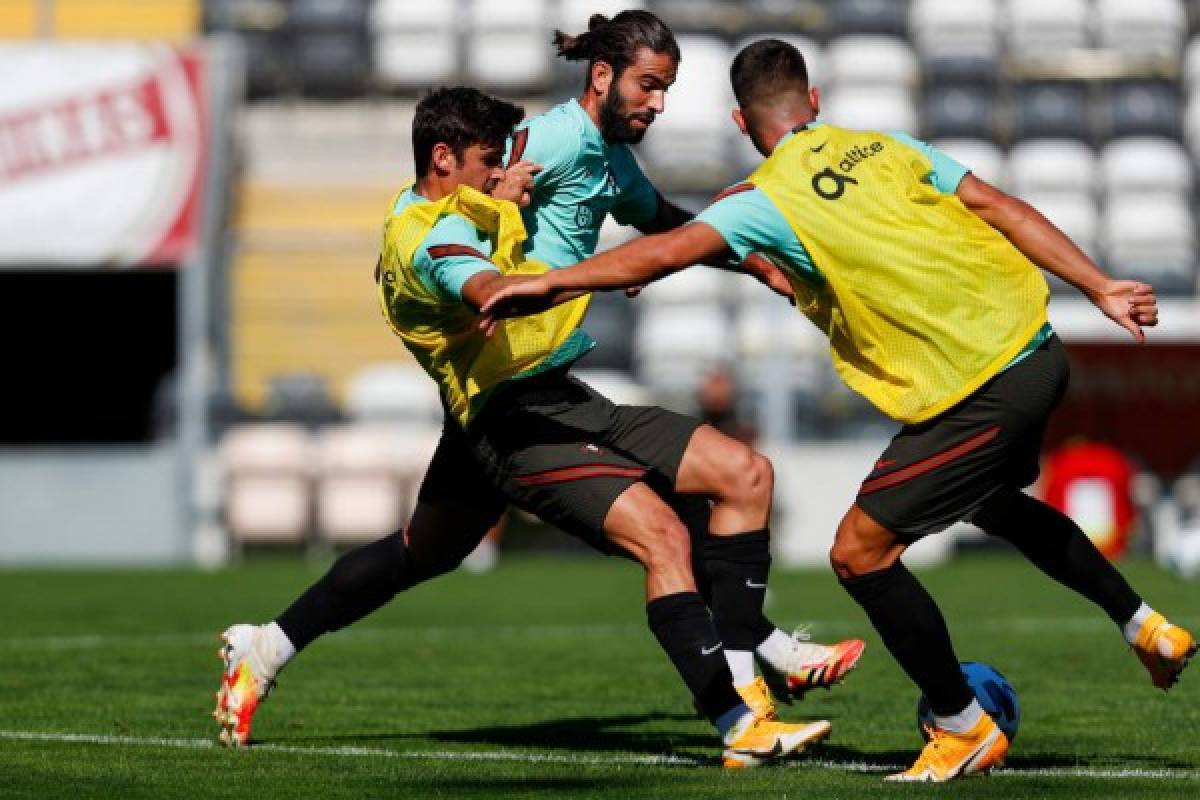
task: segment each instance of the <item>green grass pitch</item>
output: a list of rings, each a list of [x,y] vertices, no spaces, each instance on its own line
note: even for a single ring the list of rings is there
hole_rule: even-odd
[[[911,760],[921,744],[914,723],[916,692],[888,656],[863,616],[826,571],[774,573],[769,614],[783,626],[809,621],[818,640],[861,636],[869,642],[863,661],[845,684],[782,710],[785,719],[825,716],[835,728],[829,741],[786,765],[731,773],[716,767],[717,745],[708,725],[691,715],[689,698],[645,627],[640,573],[632,564],[596,557],[513,557],[488,576],[452,575],[410,592],[357,626],[319,641],[287,668],[258,718],[252,750],[232,753],[215,747],[211,711],[220,668],[215,633],[231,622],[268,620],[323,571],[324,564],[258,559],[224,571],[0,571],[0,710],[0,798],[308,797],[795,797],[1200,797],[1200,665],[1168,695],[1155,689],[1104,614],[1011,556],[995,554],[968,557],[921,574],[947,615],[960,657],[994,663],[1016,687],[1023,705],[1023,721],[1005,771],[941,787],[884,785],[882,772]],[[1135,561],[1122,568],[1150,603],[1185,625],[1200,629],[1200,588]]]

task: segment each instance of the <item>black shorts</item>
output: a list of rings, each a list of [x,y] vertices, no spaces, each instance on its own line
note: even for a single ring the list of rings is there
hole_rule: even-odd
[[[511,382],[500,387],[465,432],[449,418],[420,492],[421,499],[460,502],[508,502],[577,537],[604,552],[610,552],[603,531],[604,520],[616,499],[633,484],[642,480],[665,496],[670,494],[685,451],[700,421],[656,407],[616,405],[562,369]]]
[[[959,404],[927,422],[905,426],[890,443],[859,490],[856,504],[878,523],[908,541],[942,530],[959,520],[969,520],[988,497],[1004,487],[1025,488],[1037,479],[1043,435],[1048,417],[1062,399],[1070,374],[1064,347],[1058,337],[1054,336],[1017,364],[1000,373]]]

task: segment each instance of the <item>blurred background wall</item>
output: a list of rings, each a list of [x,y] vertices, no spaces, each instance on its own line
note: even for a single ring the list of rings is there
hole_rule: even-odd
[[[637,151],[649,176],[680,204],[693,209],[755,167],[758,157],[729,120],[728,64],[742,44],[768,35],[790,40],[808,57],[812,82],[824,90],[823,119],[849,127],[912,131],[962,160],[982,177],[1032,202],[1113,274],[1154,282],[1162,299],[1162,326],[1137,350],[1070,289],[1052,281],[1051,321],[1073,353],[1073,389],[1048,432],[1049,451],[1084,440],[1109,447],[1124,473],[1099,456],[1056,462],[1057,497],[1117,552],[1125,538],[1170,560],[1200,511],[1200,355],[1194,173],[1200,138],[1200,3],[1177,0],[647,0],[0,0],[0,325],[4,346],[0,457],[0,561],[219,561],[247,546],[307,548],[367,540],[402,525],[441,424],[437,394],[380,320],[371,279],[383,213],[412,168],[409,128],[416,99],[431,86],[468,82],[520,102],[531,115],[580,92],[583,68],[553,60],[552,30],[583,31],[589,15],[642,6],[660,14],[677,32],[684,58],[665,110]],[[598,296],[585,326],[602,345],[580,365],[584,378],[621,401],[658,403],[696,413],[755,439],[779,467],[777,547],[787,563],[822,563],[836,521],[895,426],[839,384],[819,332],[751,281],[695,269],[661,282],[630,303],[618,294]],[[928,558],[975,540],[966,528],[933,544]],[[610,225],[601,247],[621,242],[628,233]]]

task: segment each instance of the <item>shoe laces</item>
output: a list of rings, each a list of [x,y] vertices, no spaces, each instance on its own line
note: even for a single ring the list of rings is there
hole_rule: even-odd
[[[803,624],[795,628],[792,634],[793,645],[789,672],[798,673],[802,670],[823,661],[829,657],[830,647],[812,642],[811,624]]]
[[[946,733],[933,725],[922,723],[923,728],[929,739],[909,772],[919,772],[932,765],[936,765],[940,760],[939,756],[943,747]]]

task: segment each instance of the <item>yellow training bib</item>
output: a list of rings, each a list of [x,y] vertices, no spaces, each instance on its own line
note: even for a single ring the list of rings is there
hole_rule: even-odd
[[[791,274],[799,308],[828,336],[835,367],[845,382],[892,418],[908,424],[928,420],[965,398],[1010,362],[1046,322],[1047,286],[1038,269],[1001,234],[966,208],[955,195],[942,195],[928,180],[933,166],[923,153],[882,133],[847,130],[825,125],[797,134],[781,145],[748,179],[767,194],[786,219],[826,280],[818,287]]]
[[[425,286],[413,266],[416,251],[438,221],[446,214],[459,214],[492,238],[494,249],[490,260],[501,274],[540,274],[550,269],[542,263],[525,259],[521,247],[527,236],[518,208],[510,202],[496,200],[465,185],[436,202],[416,202],[395,213],[390,211],[384,225],[378,280],[379,299],[385,319],[424,369],[438,383],[448,410],[464,429],[477,412],[483,392],[542,363],[580,326],[591,299],[587,295],[537,315],[501,321],[490,338],[478,329],[479,314],[462,302],[444,300]]]

